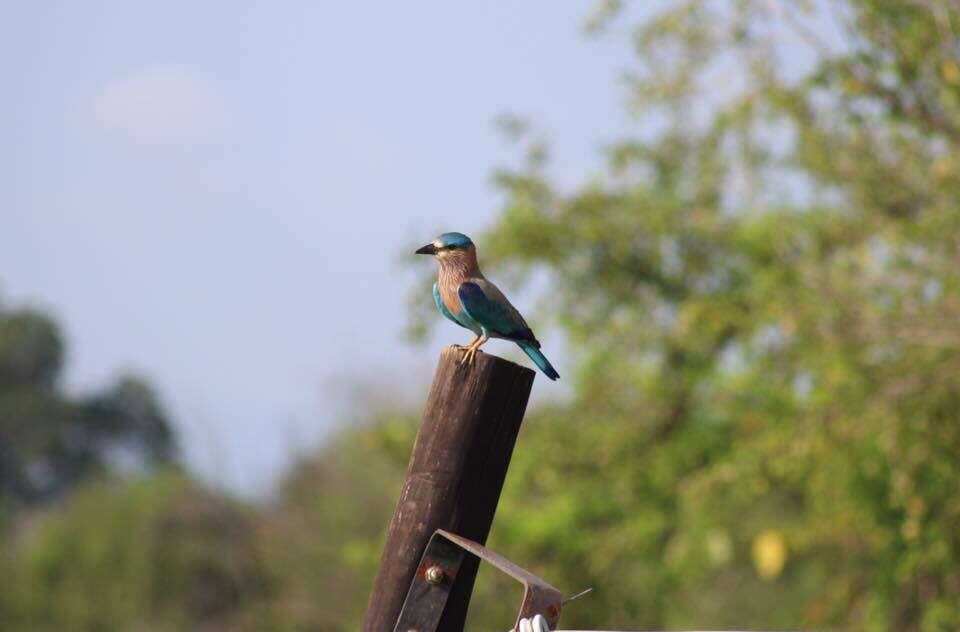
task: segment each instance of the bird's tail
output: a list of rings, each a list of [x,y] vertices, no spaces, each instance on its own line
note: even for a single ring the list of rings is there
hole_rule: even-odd
[[[517,342],[520,347],[531,359],[550,380],[557,380],[560,376],[544,355],[534,344],[527,342]]]

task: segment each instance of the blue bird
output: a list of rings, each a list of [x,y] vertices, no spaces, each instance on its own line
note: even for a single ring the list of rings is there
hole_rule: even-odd
[[[560,376],[540,350],[540,344],[522,316],[495,285],[484,277],[478,266],[476,248],[470,238],[461,233],[449,232],[441,235],[431,243],[417,249],[416,254],[433,255],[439,263],[438,281],[433,285],[433,294],[437,309],[445,317],[459,325],[474,332],[477,336],[467,347],[462,347],[466,352],[461,362],[471,363],[478,349],[492,337],[514,341],[550,380],[557,380]]]

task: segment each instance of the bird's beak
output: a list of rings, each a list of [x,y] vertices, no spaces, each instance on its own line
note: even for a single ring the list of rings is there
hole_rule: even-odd
[[[424,246],[415,251],[415,254],[434,255],[437,251],[436,247],[432,243]]]

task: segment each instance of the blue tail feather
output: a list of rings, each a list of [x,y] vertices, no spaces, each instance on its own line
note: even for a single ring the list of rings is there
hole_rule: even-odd
[[[530,343],[522,342],[516,342],[520,347],[540,369],[550,380],[557,380],[560,376],[544,355],[540,351],[537,347]]]

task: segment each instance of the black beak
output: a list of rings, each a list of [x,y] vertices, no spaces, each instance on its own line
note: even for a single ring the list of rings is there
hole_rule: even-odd
[[[436,247],[432,243],[424,246],[415,251],[415,254],[434,255],[437,251]]]

